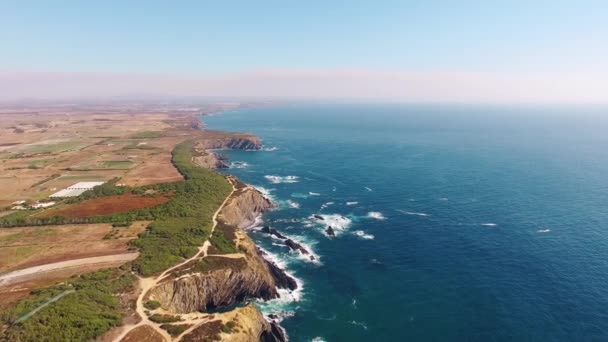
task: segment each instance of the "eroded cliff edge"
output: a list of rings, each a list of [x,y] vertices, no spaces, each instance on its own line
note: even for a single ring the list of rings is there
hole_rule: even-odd
[[[224,320],[235,312],[239,312],[240,321],[247,327],[248,334],[221,334],[222,340],[239,341],[285,341],[285,335],[277,323],[268,320],[252,305],[241,306],[255,298],[270,300],[279,296],[278,289],[295,290],[298,286],[295,280],[276,265],[264,259],[263,254],[242,229],[250,226],[261,213],[273,208],[273,203],[256,190],[232,177],[236,189],[218,216],[218,224],[211,240],[212,244],[205,255],[179,267],[150,291],[149,300],[159,301],[164,312],[183,315],[195,312],[209,313]],[[194,337],[218,324],[208,322],[189,332],[186,336]],[[225,241],[232,247],[227,249]],[[244,144],[241,139],[236,144]],[[200,147],[206,144],[196,144]],[[206,328],[201,326],[210,324]]]

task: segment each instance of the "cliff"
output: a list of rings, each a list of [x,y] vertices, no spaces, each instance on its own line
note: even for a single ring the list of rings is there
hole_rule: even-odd
[[[259,191],[242,183],[237,183],[237,191],[231,200],[226,205],[223,209],[220,215],[220,218],[225,224],[243,229],[249,227],[254,223],[257,216],[261,213],[271,209],[274,207],[273,203],[262,195]]]
[[[253,150],[259,150],[262,146],[260,139],[256,136],[248,133],[229,133],[210,131],[205,131],[205,139],[198,142],[195,148],[198,150],[217,149],[230,149]]]
[[[246,306],[237,308],[229,312],[221,314],[215,315],[215,319],[210,322],[203,324],[184,336],[183,340],[196,341],[211,341],[216,340],[234,342],[249,342],[253,341],[272,342],[282,342],[287,340],[281,328],[275,322],[268,322],[258,310],[251,304]]]
[[[251,298],[261,298],[266,300],[278,297],[277,288],[295,289],[297,285],[295,281],[275,265],[263,259],[261,253],[250,238],[241,230],[234,227],[243,227],[249,225],[259,213],[272,207],[272,203],[255,190],[239,182],[236,191],[218,216],[218,228],[224,231],[224,235],[232,240],[240,253],[225,255],[211,255],[191,262],[175,270],[172,275],[161,282],[151,292],[152,297],[160,302],[163,308],[179,313],[198,311],[206,312],[231,306]]]
[[[193,163],[198,166],[211,169],[216,169],[225,168],[229,167],[226,164],[227,158],[219,154],[211,152],[204,152],[199,156],[193,157]]]

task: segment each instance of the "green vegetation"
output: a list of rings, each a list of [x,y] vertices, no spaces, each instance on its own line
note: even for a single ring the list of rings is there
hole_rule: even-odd
[[[222,230],[216,229],[210,239],[211,245],[217,249],[221,253],[229,254],[230,253],[236,253],[237,251],[236,247],[233,241],[226,238]]]
[[[116,160],[112,161],[106,161],[103,163],[104,167],[108,168],[119,169],[129,169],[134,163],[130,161],[126,160]]]
[[[209,236],[212,224],[212,216],[232,190],[228,181],[221,175],[209,170],[198,167],[191,163],[193,148],[193,142],[189,141],[177,145],[173,152],[172,160],[177,169],[183,174],[186,180],[181,182],[164,184],[155,187],[156,190],[175,192],[170,201],[157,207],[143,209],[150,212],[156,219],[138,239],[132,241],[131,244],[139,248],[140,252],[139,258],[133,262],[134,270],[145,276],[161,271],[177,263],[182,259],[192,257]]]
[[[139,238],[131,241],[132,246],[139,249],[141,255],[130,265],[131,269],[145,276],[152,275],[194,255],[210,234],[213,215],[231,191],[231,186],[224,176],[192,164],[193,142],[189,141],[175,147],[172,162],[185,177],[185,181],[155,185],[136,189],[115,186],[117,179],[84,193],[72,200],[76,202],[99,197],[121,194],[130,191],[145,192],[152,189],[157,193],[171,193],[171,199],[162,205],[120,214],[89,217],[77,223],[100,222],[118,223],[144,219],[154,220]],[[131,291],[135,278],[129,271],[128,266],[118,269],[104,270],[72,278],[65,283],[33,292],[31,296],[19,302],[0,315],[0,326],[8,327],[0,335],[0,341],[83,341],[95,339],[112,327],[118,325],[122,314],[119,294]],[[61,224],[66,223],[66,219],[60,216],[35,219],[26,217],[38,211],[31,210],[13,213],[0,218],[0,225]],[[16,320],[66,290],[76,290],[45,307],[27,320],[15,324]],[[166,324],[180,321],[180,317],[168,315],[153,315],[149,318],[156,322]],[[184,325],[164,326],[170,334],[179,334]],[[221,247],[225,242],[221,236],[215,238]],[[148,302],[148,310],[156,305]]]
[[[132,139],[149,139],[160,138],[164,136],[163,132],[157,131],[143,131],[145,132],[140,132],[135,134],[130,137]]]
[[[160,327],[168,332],[171,336],[176,337],[180,335],[190,327],[192,326],[187,324],[178,325],[166,324],[162,324]]]
[[[22,152],[39,154],[40,153],[57,153],[72,150],[77,150],[87,146],[87,144],[80,141],[67,141],[63,142],[60,142],[52,144],[39,144],[26,146],[25,148],[21,149]]]
[[[230,334],[236,326],[236,322],[232,321],[230,321],[228,322],[222,326],[222,332],[227,333],[225,334]]]
[[[5,312],[0,315],[0,319],[10,326],[7,330],[0,334],[0,340],[13,341],[82,341],[94,339],[102,334],[110,328],[119,324],[121,317],[120,300],[115,294],[124,292],[130,289],[135,279],[134,276],[123,270],[117,269],[109,269],[71,278],[67,283],[40,290],[34,290],[31,296],[21,301]],[[25,321],[15,324],[11,324],[19,318],[30,312],[53,297],[67,290],[76,290],[41,310]]]
[[[172,323],[181,321],[181,318],[178,316],[159,314],[153,314],[153,315],[149,317],[150,321],[157,323]]]
[[[29,220],[28,217],[40,211],[40,209],[34,209],[30,210],[19,210],[7,215],[0,217],[0,227],[8,227],[25,226],[29,224]],[[62,218],[49,218],[49,221],[60,221]]]
[[[228,258],[213,256],[207,256],[207,257],[185,265],[183,269],[178,269],[176,273],[178,277],[184,274],[193,273],[207,273],[212,272],[218,270],[223,270],[230,269],[234,271],[242,270],[247,267],[247,263],[244,258]]]
[[[158,301],[154,300],[150,300],[145,303],[144,302],[144,307],[149,310],[155,310],[161,307],[161,303]]]

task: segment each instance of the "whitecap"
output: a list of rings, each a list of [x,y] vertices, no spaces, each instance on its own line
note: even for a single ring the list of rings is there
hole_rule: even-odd
[[[320,209],[322,210],[327,208],[329,206],[334,204],[334,202],[328,202],[324,203],[323,205],[321,205]]]
[[[317,337],[313,338],[310,342],[326,342],[326,340],[322,337]]]
[[[426,217],[431,216],[430,214],[419,212],[413,212],[397,209],[396,210],[398,211],[408,215],[413,215],[417,216]]]
[[[346,217],[339,214],[326,214],[324,215],[313,215],[309,217],[310,221],[310,226],[319,225],[323,227],[323,233],[329,236],[326,231],[327,228],[332,227],[336,236],[342,231],[347,230],[352,223],[351,219]]]
[[[296,202],[291,200],[288,200],[286,201],[290,208],[297,209],[299,209],[300,208],[300,204]]]
[[[296,198],[308,198],[309,195],[300,193],[293,193],[289,196]]]
[[[364,187],[365,189],[371,192],[372,191],[374,191],[369,187]]]
[[[537,233],[547,233],[551,231],[550,229],[540,229],[542,230],[538,230]]]
[[[351,201],[353,202],[346,202],[346,205],[349,206],[357,205],[359,202],[355,201]]]
[[[368,212],[367,217],[370,218],[380,220],[384,220],[386,219],[382,213],[380,212]]]
[[[273,202],[275,202],[275,198],[272,196],[271,191],[273,191],[276,189],[267,189],[263,187],[257,186],[253,186],[258,192],[262,194],[262,196],[269,200]]]
[[[278,147],[264,147],[263,146],[262,151],[270,152],[275,151],[279,149]]]
[[[312,196],[320,196],[320,193],[313,192],[309,192],[309,195]]]
[[[363,322],[359,322],[352,320],[354,321],[350,321],[349,323],[355,325],[361,326],[364,330],[368,330],[368,329],[367,325]]]
[[[249,167],[249,164],[245,162],[237,161],[235,161],[230,163],[229,168],[243,169]]]
[[[445,197],[443,197],[438,199],[441,201],[448,201],[449,199]]]
[[[293,303],[301,301],[304,287],[304,284],[302,280],[296,277],[286,269],[286,261],[276,254],[270,252],[260,247],[259,249],[263,252],[263,258],[273,263],[280,268],[285,271],[285,273],[296,281],[297,286],[297,290],[277,289],[279,297],[268,301],[256,300],[256,304],[264,314],[275,314],[279,315],[291,311],[288,310]]]
[[[481,226],[494,227],[498,226],[497,225],[496,223],[482,223]]]
[[[287,183],[297,183],[299,178],[298,176],[283,176],[269,175],[263,176],[272,183],[274,184]]]
[[[369,240],[373,240],[375,237],[374,235],[368,234],[361,230],[359,230],[354,232],[355,235],[363,239]]]

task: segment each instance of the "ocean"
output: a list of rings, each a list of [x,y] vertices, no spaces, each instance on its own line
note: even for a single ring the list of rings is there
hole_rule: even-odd
[[[251,132],[263,139],[263,151],[222,151],[233,164],[227,172],[266,192],[280,207],[264,215],[259,227],[249,230],[250,236],[301,282],[301,290],[269,303],[257,303],[266,313],[282,313],[282,324],[293,341],[608,341],[608,111],[600,108],[437,105],[300,104],[235,110],[203,117],[208,129]],[[315,262],[289,250],[281,242],[258,230],[264,224],[303,244],[319,258]],[[337,237],[327,237],[326,226],[334,228]]]

